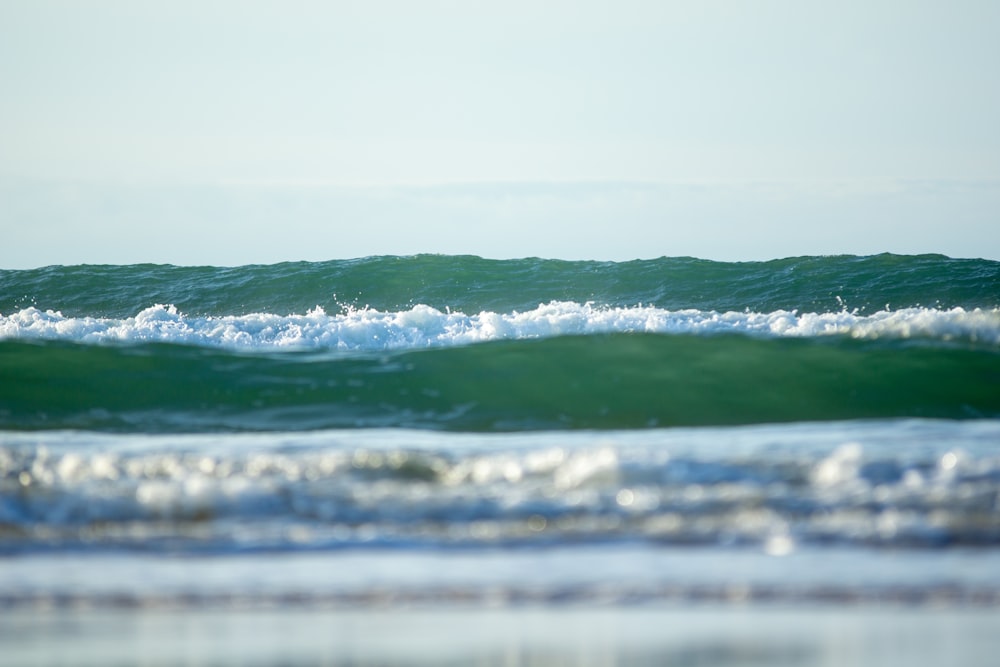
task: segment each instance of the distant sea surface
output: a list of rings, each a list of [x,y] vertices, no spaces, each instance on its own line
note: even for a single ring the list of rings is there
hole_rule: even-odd
[[[0,609],[30,615],[41,609],[306,609],[576,607],[695,603],[985,609],[1000,609],[1000,261],[886,254],[729,263],[679,258],[613,263],[429,255],[234,267],[60,266],[0,272]]]

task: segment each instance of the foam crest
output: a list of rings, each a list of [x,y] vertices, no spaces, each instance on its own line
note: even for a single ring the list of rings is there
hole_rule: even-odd
[[[34,339],[63,340],[86,343],[134,343],[161,342],[248,349],[330,349],[350,351],[373,351],[459,345],[495,340],[632,332],[667,334],[740,334],[761,337],[803,337],[840,336],[864,339],[894,339],[921,338],[998,345],[1000,341],[1000,309],[954,309],[911,308],[860,315],[855,312],[801,313],[781,310],[767,313],[661,309],[653,306],[602,307],[587,303],[552,301],[525,312],[464,314],[418,304],[406,310],[388,312],[371,309],[350,309],[332,316],[319,307],[301,315],[251,314],[239,316],[187,316],[171,305],[156,304],[128,318],[66,317],[57,311],[28,308],[0,318],[0,339]]]

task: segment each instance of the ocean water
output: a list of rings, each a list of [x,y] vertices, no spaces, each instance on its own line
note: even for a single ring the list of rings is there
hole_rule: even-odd
[[[959,658],[962,664],[989,664],[1000,607],[1000,262],[934,256],[802,257],[767,262],[723,263],[680,257],[617,263],[420,255],[244,267],[63,266],[0,272],[0,613],[0,641],[22,664],[127,664],[165,633],[183,633],[201,652],[161,654],[152,664],[284,663],[365,664],[799,664],[886,664],[880,642],[918,626],[926,644],[904,664]],[[295,654],[261,629],[293,617],[336,645],[311,636]],[[815,633],[832,624],[861,648],[843,655]],[[395,653],[346,629],[357,627],[403,642]],[[802,608],[816,619],[795,642],[778,630],[802,621]],[[212,644],[205,623],[244,639]],[[663,623],[682,624],[692,634],[656,634]],[[442,627],[464,627],[464,643]]]

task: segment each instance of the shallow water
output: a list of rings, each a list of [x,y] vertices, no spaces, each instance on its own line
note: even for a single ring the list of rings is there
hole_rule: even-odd
[[[287,610],[171,612],[59,611],[40,617],[8,612],[0,630],[6,658],[19,665],[283,665],[374,666],[475,665],[484,667],[585,665],[596,667],[674,665],[738,667],[764,665],[832,666],[850,664],[860,667],[957,664],[970,667],[993,665],[1000,642],[995,631],[1000,617],[995,609],[942,610],[938,609],[843,609],[824,607],[732,607],[707,604],[662,607],[561,609],[530,607],[514,611],[490,608],[341,610]]]

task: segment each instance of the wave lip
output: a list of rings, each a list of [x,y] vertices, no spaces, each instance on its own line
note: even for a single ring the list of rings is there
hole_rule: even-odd
[[[952,309],[912,308],[879,311],[864,316],[855,312],[803,313],[781,310],[767,313],[661,309],[654,306],[610,307],[584,303],[551,301],[528,311],[503,313],[485,311],[475,314],[439,310],[423,304],[392,312],[369,309],[350,309],[332,316],[318,306],[302,315],[253,314],[238,316],[187,316],[171,305],[157,304],[127,318],[65,317],[61,312],[28,308],[0,318],[0,339],[59,340],[82,343],[169,343],[251,350],[318,349],[365,352],[451,346],[498,340],[517,340],[572,335],[638,333],[701,335],[712,334],[740,334],[758,337],[797,338],[840,336],[862,339],[922,339],[1000,346],[1000,309]]]

